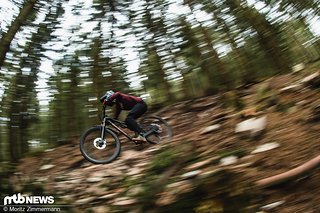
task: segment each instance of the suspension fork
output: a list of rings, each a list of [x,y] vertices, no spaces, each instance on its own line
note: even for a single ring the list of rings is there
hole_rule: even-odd
[[[103,105],[102,110],[102,118],[101,133],[101,139],[104,139],[105,133],[105,131],[107,119],[105,111],[106,109],[106,105]]]
[[[104,117],[102,122],[101,129],[101,139],[104,139],[105,134],[106,122],[107,118],[105,117]]]

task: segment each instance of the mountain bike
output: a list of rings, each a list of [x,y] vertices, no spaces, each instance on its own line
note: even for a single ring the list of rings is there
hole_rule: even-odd
[[[85,159],[93,163],[98,164],[102,164],[109,163],[116,159],[119,155],[121,151],[121,145],[119,135],[123,135],[131,141],[137,145],[142,143],[141,142],[133,140],[133,137],[124,129],[128,129],[127,125],[122,121],[109,117],[106,113],[106,107],[107,106],[103,105],[102,112],[101,124],[90,128],[83,133],[80,139],[80,150]],[[143,129],[143,134],[149,144],[157,144],[163,141],[171,139],[173,135],[173,132],[171,127],[165,120],[160,117],[153,115],[143,117],[139,122],[140,127]]]

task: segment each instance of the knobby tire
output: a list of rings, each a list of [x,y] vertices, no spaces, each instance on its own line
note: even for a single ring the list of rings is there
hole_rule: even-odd
[[[106,149],[102,149],[100,150],[94,147],[93,142],[94,138],[100,137],[101,133],[102,126],[94,126],[86,131],[81,137],[80,142],[80,150],[83,156],[89,161],[95,164],[104,164],[109,163],[116,159],[119,155],[121,150],[121,144],[117,135],[112,131],[106,128],[105,131],[105,136],[104,138],[108,137],[112,138],[107,140],[107,144],[112,148],[111,146],[114,146],[114,151],[106,147]],[[110,153],[101,159],[98,159],[94,156],[86,149],[86,145],[88,145],[90,150],[91,149],[96,152],[98,152],[105,155],[109,151]],[[94,133],[96,137],[89,138],[91,137]]]

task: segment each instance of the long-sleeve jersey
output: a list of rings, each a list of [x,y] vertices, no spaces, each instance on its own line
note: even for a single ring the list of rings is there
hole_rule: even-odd
[[[106,102],[106,103],[108,106],[112,106],[115,101],[116,107],[115,118],[117,118],[122,110],[130,110],[138,103],[143,101],[142,98],[130,95],[125,94],[123,93],[117,92],[115,93],[109,97],[109,98]]]

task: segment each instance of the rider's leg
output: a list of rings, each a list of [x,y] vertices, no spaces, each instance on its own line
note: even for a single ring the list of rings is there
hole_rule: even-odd
[[[135,119],[136,119],[142,116],[147,110],[147,106],[145,102],[139,102],[141,103],[137,103],[128,114],[126,119],[125,122],[129,129],[139,134],[143,131],[142,130],[140,126],[137,123]]]

